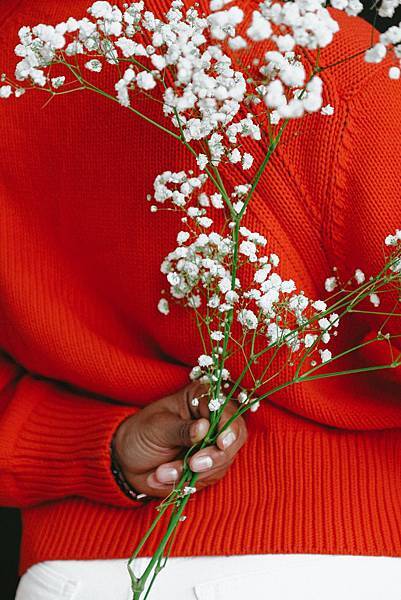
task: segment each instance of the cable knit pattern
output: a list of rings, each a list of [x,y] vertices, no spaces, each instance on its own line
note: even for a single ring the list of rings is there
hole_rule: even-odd
[[[153,519],[155,505],[132,504],[117,487],[109,470],[109,442],[119,422],[143,406],[184,386],[201,347],[188,312],[176,308],[168,320],[155,309],[164,282],[158,266],[173,244],[179,225],[173,213],[150,214],[145,199],[158,172],[194,166],[185,149],[113,104],[89,92],[55,98],[42,110],[44,98],[39,92],[1,102],[0,223],[0,343],[3,351],[0,363],[0,503],[24,508],[21,571],[40,560],[127,557]],[[401,376],[379,375],[315,382],[286,390],[248,418],[249,440],[224,480],[192,497],[172,554],[176,555],[255,553],[329,553],[401,556]],[[282,257],[283,277],[295,277],[307,294],[322,297],[324,280],[335,264],[347,277],[357,266],[370,273],[381,263],[384,236],[401,225],[400,190],[401,93],[398,83],[387,79],[388,64],[373,66],[358,59],[323,72],[327,101],[336,106],[333,118],[317,114],[292,122],[260,183],[247,216],[247,225],[268,236],[270,247]],[[0,4],[0,69],[12,73],[16,33],[20,25],[56,21],[83,14],[88,4],[82,0],[51,1],[3,0]],[[325,65],[370,45],[371,26],[332,10],[342,27],[333,45],[321,54]],[[375,323],[357,320],[343,331],[340,345],[367,335]],[[106,68],[99,77],[103,86],[113,88],[113,72]],[[148,115],[159,119],[157,105],[140,99]],[[168,0],[147,0],[153,11],[164,10]],[[246,139],[245,148],[260,158],[263,149]],[[237,180],[239,173],[234,165],[226,176]],[[155,543],[147,544],[145,554],[153,552]],[[377,361],[378,354],[358,359]]]

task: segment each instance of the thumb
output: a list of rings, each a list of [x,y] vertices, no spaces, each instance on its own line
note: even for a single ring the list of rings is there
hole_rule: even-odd
[[[196,420],[192,419],[184,419],[176,414],[166,411],[158,416],[158,423],[153,430],[158,439],[154,439],[154,442],[159,443],[161,447],[166,448],[189,447],[201,441],[206,435],[210,426],[209,421],[205,418],[201,418]]]

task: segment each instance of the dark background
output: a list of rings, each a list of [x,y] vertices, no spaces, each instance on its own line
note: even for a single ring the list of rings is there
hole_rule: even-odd
[[[0,507],[0,596],[1,600],[14,600],[15,592],[18,580],[17,572],[21,527],[19,511],[15,509],[3,508]],[[379,30],[387,29],[390,24],[398,24],[401,20],[401,9],[398,9],[396,14],[392,20],[386,19],[377,19],[376,26]],[[374,4],[364,1],[365,8],[362,16],[372,23],[374,19],[374,12],[368,8]]]

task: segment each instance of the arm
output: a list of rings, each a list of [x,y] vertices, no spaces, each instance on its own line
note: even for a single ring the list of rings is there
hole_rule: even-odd
[[[134,407],[114,404],[105,400],[95,399],[89,395],[73,393],[57,383],[32,377],[3,355],[0,360],[0,504],[21,507],[69,496],[82,496],[92,500],[122,507],[132,507],[134,503],[119,490],[110,471],[110,443],[115,430],[124,419],[138,410]]]
[[[401,91],[398,82],[388,79],[388,64],[380,66],[358,85],[344,104],[342,137],[337,152],[336,176],[327,208],[330,219],[327,229],[330,233],[327,243],[328,264],[338,266],[344,280],[353,275],[356,268],[361,268],[368,276],[380,270],[384,264],[384,238],[401,226],[401,156],[400,152],[401,130]],[[381,370],[374,374],[361,374],[344,380],[316,382],[313,387],[328,395],[331,405],[327,406],[330,422],[341,427],[360,429],[381,429],[401,426],[401,370]],[[352,314],[340,333],[350,346],[377,334],[385,317],[378,315]],[[391,351],[386,341],[370,345],[359,352],[348,363],[345,368],[353,368],[391,363]],[[381,297],[380,311],[400,313],[400,305],[396,306],[397,292]],[[400,333],[400,318],[393,317],[386,326],[393,333]],[[392,350],[396,357],[400,350],[394,346]],[[366,311],[371,308],[367,302]]]
[[[0,504],[22,507],[70,496],[82,496],[91,500],[121,507],[140,506],[140,502],[134,502],[121,491],[115,481],[110,468],[110,444],[114,437],[116,457],[127,479],[138,491],[154,497],[164,497],[170,492],[175,480],[180,477],[183,467],[182,450],[201,440],[207,433],[209,426],[208,398],[193,384],[142,409],[120,405],[67,390],[60,384],[32,377],[3,356],[0,363]],[[191,468],[200,473],[199,489],[222,478],[247,438],[244,420],[239,419],[217,439],[217,445],[195,453],[191,459]],[[226,410],[221,425],[229,418],[236,408],[233,402]],[[193,406],[191,400],[196,395],[202,397],[198,406]]]
[[[338,242],[332,245],[332,263],[340,265],[345,278],[353,275],[356,266],[361,268],[368,276],[380,270],[384,263],[385,238],[401,227],[401,89],[398,82],[388,78],[388,66],[384,66],[357,91],[350,100],[342,142],[339,153],[337,177],[331,205],[333,238]],[[388,364],[391,360],[391,350],[395,358],[400,352],[401,346],[396,339],[390,348],[388,343],[373,344],[364,349],[361,354],[364,360],[371,364]],[[361,335],[367,339],[376,334],[386,320],[386,316],[378,314],[364,316],[353,315],[356,325],[360,327]],[[395,289],[393,294],[382,294],[377,312],[400,314],[399,294]],[[378,373],[383,386],[386,381],[401,384],[401,373],[399,369]],[[393,335],[401,332],[401,317],[394,316],[386,322],[383,332],[390,331]],[[370,305],[363,308],[369,312]]]

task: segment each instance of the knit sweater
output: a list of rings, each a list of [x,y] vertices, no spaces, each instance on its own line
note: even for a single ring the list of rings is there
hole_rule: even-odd
[[[23,523],[21,573],[38,560],[127,557],[155,517],[155,502],[143,506],[128,499],[117,486],[109,469],[109,441],[120,422],[146,405],[183,387],[201,349],[194,324],[186,309],[175,308],[167,319],[155,309],[164,283],[159,263],[173,247],[180,222],[173,213],[150,214],[146,198],[159,171],[189,169],[193,161],[180,145],[115,104],[87,91],[59,97],[42,107],[48,97],[38,91],[0,103],[0,348],[0,504],[22,507]],[[272,398],[247,419],[249,438],[225,479],[191,497],[172,555],[221,555],[247,553],[315,553],[401,556],[401,375],[395,372],[332,379],[291,387]],[[281,256],[283,277],[294,277],[310,297],[323,297],[323,281],[335,265],[346,278],[358,267],[372,274],[382,265],[383,239],[401,224],[400,192],[401,186],[401,95],[399,83],[388,79],[389,59],[379,65],[366,65],[360,57],[323,72],[326,100],[336,108],[332,118],[318,113],[290,123],[246,214],[246,226],[267,236],[270,249]],[[82,0],[3,0],[0,4],[0,70],[12,73],[15,62],[14,49],[17,29],[24,24],[50,23],[85,14],[87,3]],[[364,22],[332,10],[342,29],[331,46],[322,53],[322,64],[330,64],[370,46],[371,27]],[[375,323],[355,318],[339,335],[344,347],[363,339]],[[112,86],[116,73],[109,69],[97,76],[102,84]],[[358,363],[380,363],[380,355],[375,352],[355,358]],[[263,150],[257,142],[247,141],[245,147],[260,161]],[[146,112],[158,120],[158,105],[140,99]],[[168,0],[146,0],[155,12],[165,9]],[[143,549],[146,556],[156,548],[152,541]],[[226,177],[239,178],[233,167]]]

